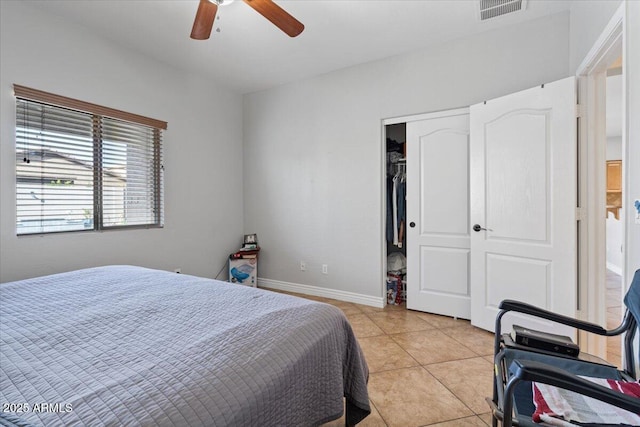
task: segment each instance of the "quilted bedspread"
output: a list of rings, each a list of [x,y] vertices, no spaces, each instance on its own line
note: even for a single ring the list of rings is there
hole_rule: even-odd
[[[346,397],[348,422],[354,425],[370,412],[366,383],[369,370],[344,313],[332,306],[291,296],[203,278],[129,266],[112,266],[95,268],[0,284],[0,424],[14,425],[205,426],[304,426],[317,425],[337,418],[343,413],[343,396]]]

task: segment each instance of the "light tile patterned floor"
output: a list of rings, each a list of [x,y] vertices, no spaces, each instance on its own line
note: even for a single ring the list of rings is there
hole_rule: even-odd
[[[450,427],[483,427],[491,425],[491,418],[485,398],[491,395],[492,377],[493,334],[471,326],[469,321],[431,314],[412,311],[399,306],[388,306],[382,309],[319,297],[293,294],[301,297],[331,304],[341,309],[349,320],[363,350],[370,370],[369,390],[372,412],[359,426],[368,427],[409,427],[413,426]],[[621,301],[619,276],[607,274],[608,327],[620,324]],[[620,342],[614,339],[608,348],[610,363],[619,364],[620,356]],[[324,425],[323,427],[344,427],[344,418]]]
[[[485,427],[490,425],[489,407],[483,398],[491,395],[492,375],[493,334],[473,327],[467,321],[408,310],[402,307],[390,306],[382,309],[323,298],[304,295],[296,295],[331,304],[343,310],[351,325],[365,354],[370,371],[369,390],[372,412],[359,426],[368,427],[386,427],[435,426],[439,427],[476,426]],[[326,423],[324,427],[344,427],[344,419]]]

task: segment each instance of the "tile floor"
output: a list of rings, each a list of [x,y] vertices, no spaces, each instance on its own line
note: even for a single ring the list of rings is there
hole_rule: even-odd
[[[485,427],[490,424],[489,408],[484,399],[492,393],[492,370],[493,334],[471,326],[469,322],[431,314],[411,311],[399,306],[388,306],[382,309],[323,298],[302,295],[298,296],[332,304],[343,310],[349,320],[363,350],[370,370],[369,389],[372,412],[359,426],[367,427],[402,426],[432,426],[436,427],[473,426]],[[325,424],[325,427],[344,426],[344,419]]]
[[[469,321],[409,310],[398,306],[388,306],[382,309],[314,296],[296,295],[306,298],[332,304],[341,309],[349,320],[363,350],[370,370],[369,390],[372,412],[359,426],[368,427],[422,426],[445,427],[483,427],[491,425],[491,418],[485,398],[491,395],[492,377],[493,334],[471,326]],[[621,299],[620,292],[620,277],[609,272],[607,276],[607,302],[608,322],[617,326],[620,322]],[[620,360],[620,342],[613,340],[608,349],[610,363],[617,364]],[[344,418],[324,425],[323,427],[335,427],[344,426]]]

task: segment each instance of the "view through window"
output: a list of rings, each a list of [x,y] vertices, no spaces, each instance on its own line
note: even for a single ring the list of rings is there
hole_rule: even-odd
[[[17,234],[28,234],[130,227],[159,227],[163,225],[162,199],[163,195],[161,129],[88,112],[75,110],[17,97],[16,122],[16,172]]]

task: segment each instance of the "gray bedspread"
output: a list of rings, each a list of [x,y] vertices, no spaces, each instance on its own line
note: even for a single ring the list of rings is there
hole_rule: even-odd
[[[342,415],[344,395],[351,424],[358,422],[370,412],[367,390],[368,369],[361,350],[343,313],[333,306],[290,296],[203,278],[129,266],[112,266],[75,271],[0,285],[0,424],[70,425],[149,426],[315,426]]]

